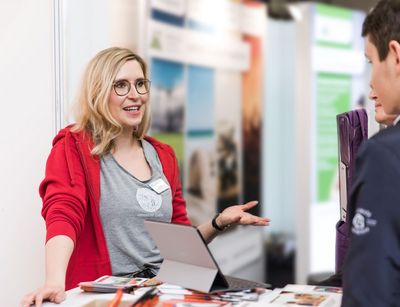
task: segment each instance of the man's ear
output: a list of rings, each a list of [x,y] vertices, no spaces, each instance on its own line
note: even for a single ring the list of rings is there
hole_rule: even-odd
[[[396,67],[396,71],[400,74],[400,44],[399,42],[395,40],[391,40],[388,45],[389,49],[389,53],[392,55],[395,62]]]

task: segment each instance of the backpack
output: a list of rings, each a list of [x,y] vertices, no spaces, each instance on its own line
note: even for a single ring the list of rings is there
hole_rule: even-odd
[[[349,240],[349,222],[347,212],[350,211],[348,207],[348,201],[350,197],[350,193],[355,169],[355,159],[359,148],[363,141],[368,138],[368,117],[365,109],[357,109],[337,115],[338,146],[339,150],[339,173],[340,195],[340,219],[336,225],[336,262],[335,269],[337,273],[341,272],[346,252],[347,252]]]

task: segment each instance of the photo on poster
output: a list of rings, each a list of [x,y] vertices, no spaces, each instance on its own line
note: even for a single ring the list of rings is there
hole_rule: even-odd
[[[260,188],[262,163],[261,154],[262,112],[262,101],[263,97],[262,78],[263,57],[262,52],[262,38],[250,35],[244,35],[244,40],[250,44],[252,57],[249,70],[243,73],[242,80],[242,145],[244,149],[243,154],[243,202],[261,199],[261,190]],[[249,211],[252,213],[258,215],[260,214],[260,207],[256,206]]]
[[[240,202],[241,194],[241,167],[240,163],[241,147],[240,142],[241,124],[241,73],[234,71],[227,71],[217,70],[215,75],[216,119],[216,148],[218,181],[218,211],[220,212],[228,206]]]
[[[193,225],[199,225],[213,218],[217,211],[216,199],[217,197],[217,176],[215,150],[215,142],[213,136],[199,137],[189,137],[186,139],[185,150],[186,155],[185,160],[185,184],[186,190],[185,196],[187,204],[187,210],[189,218]]]
[[[172,146],[176,152],[178,160],[182,167],[183,151],[183,131],[185,107],[185,93],[184,64],[153,58],[151,62],[151,101],[152,119],[151,132],[154,137]]]
[[[189,134],[204,135],[212,135],[214,132],[215,107],[214,86],[214,69],[203,66],[190,65],[188,66],[187,81],[187,100],[186,127]]]
[[[189,217],[195,226],[210,219],[216,214],[216,190],[217,186],[215,166],[215,140],[214,115],[215,111],[214,86],[214,70],[210,68],[199,66],[189,65],[187,76],[187,91],[186,122],[186,141],[185,146],[186,150],[185,165],[185,194],[187,202],[187,209]]]
[[[185,23],[185,15],[186,7],[185,2],[181,0],[172,2],[168,1],[156,0],[151,0],[151,18],[156,21],[166,24],[178,27],[183,27]]]

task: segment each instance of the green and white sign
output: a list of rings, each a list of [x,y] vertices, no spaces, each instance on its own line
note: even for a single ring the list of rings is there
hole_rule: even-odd
[[[336,115],[350,110],[351,102],[352,79],[350,75],[343,75],[331,73],[318,73],[316,80],[317,117],[316,124],[317,163],[316,167],[317,175],[317,202],[329,201],[332,197],[331,193],[337,193],[337,189],[338,155]]]
[[[336,115],[350,110],[352,97],[352,73],[347,69],[351,66],[342,59],[348,59],[353,62],[354,55],[352,50],[353,34],[353,30],[352,11],[344,8],[321,4],[316,4],[315,9],[314,56],[316,65],[314,66],[316,96],[316,185],[316,199],[317,203],[326,202],[334,198],[338,193],[338,153],[337,136]],[[353,72],[359,69],[352,68]]]

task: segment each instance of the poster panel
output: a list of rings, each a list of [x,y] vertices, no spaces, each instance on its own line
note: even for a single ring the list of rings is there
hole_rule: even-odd
[[[241,75],[239,72],[225,71],[216,71],[215,77],[216,117],[216,147],[218,179],[218,210],[221,211],[228,206],[234,204],[241,203],[241,109]]]
[[[151,61],[151,80],[152,78],[151,101],[152,118],[151,133],[155,138],[172,146],[176,153],[180,167],[182,167],[183,151],[183,140],[185,104],[185,93],[184,64],[153,58]]]
[[[243,73],[242,82],[242,125],[243,163],[243,202],[261,199],[261,181],[262,159],[261,144],[262,120],[261,116],[262,112],[262,69],[263,65],[262,60],[262,38],[249,35],[244,35],[244,40],[249,43],[251,47],[250,66],[249,70]],[[251,213],[259,215],[261,210],[259,205],[251,209]]]
[[[193,224],[197,225],[211,219],[215,215],[216,209],[216,189],[217,185],[215,163],[215,147],[214,116],[215,112],[214,107],[215,103],[214,94],[214,71],[213,69],[200,66],[188,65],[187,70],[187,97],[186,120],[186,139],[185,146],[186,150],[185,187],[188,214]]]

